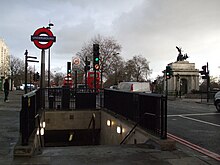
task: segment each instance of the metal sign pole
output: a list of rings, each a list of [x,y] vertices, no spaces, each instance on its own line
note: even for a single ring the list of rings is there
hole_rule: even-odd
[[[207,80],[207,102],[209,102],[210,96],[209,97],[210,89],[210,79],[208,65],[208,61],[207,63],[207,70],[206,74]]]
[[[41,54],[41,77],[40,86],[42,89],[45,88],[45,49],[42,49]]]
[[[86,69],[88,61],[87,56],[85,58],[85,71],[84,69],[85,73],[85,84],[86,90],[86,92],[88,87],[87,86],[87,67]]]
[[[40,82],[41,94],[42,108],[45,108],[45,97],[44,93],[45,83],[45,49],[42,49],[41,54],[41,77]]]
[[[28,51],[26,49],[25,54],[25,88],[24,86],[25,90],[25,95],[27,92],[27,64],[28,66],[27,59]]]

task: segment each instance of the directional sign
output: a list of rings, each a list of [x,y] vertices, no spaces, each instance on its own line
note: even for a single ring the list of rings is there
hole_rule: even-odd
[[[54,34],[48,29],[43,27],[44,28],[41,28],[37,29],[31,37],[31,41],[33,41],[36,47],[38,47],[40,49],[47,49],[51,47],[54,41],[55,43],[56,41],[56,37],[52,35]],[[41,35],[44,34],[46,35]],[[41,43],[44,42],[46,43]]]

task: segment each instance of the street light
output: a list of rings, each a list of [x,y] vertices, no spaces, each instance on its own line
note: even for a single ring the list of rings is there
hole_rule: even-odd
[[[50,87],[50,49],[49,47],[48,54],[48,87]],[[52,25],[53,26],[55,25],[49,21],[49,23],[47,29],[51,29]]]

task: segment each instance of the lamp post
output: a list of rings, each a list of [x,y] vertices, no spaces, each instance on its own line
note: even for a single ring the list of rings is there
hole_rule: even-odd
[[[48,87],[50,87],[50,49],[49,47],[48,54]],[[55,25],[49,21],[49,23],[47,29],[51,29],[52,28],[50,27]]]

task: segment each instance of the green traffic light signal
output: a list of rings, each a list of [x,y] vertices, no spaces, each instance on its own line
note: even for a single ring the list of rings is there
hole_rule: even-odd
[[[97,58],[96,56],[95,61],[98,62],[99,60],[98,56]]]

